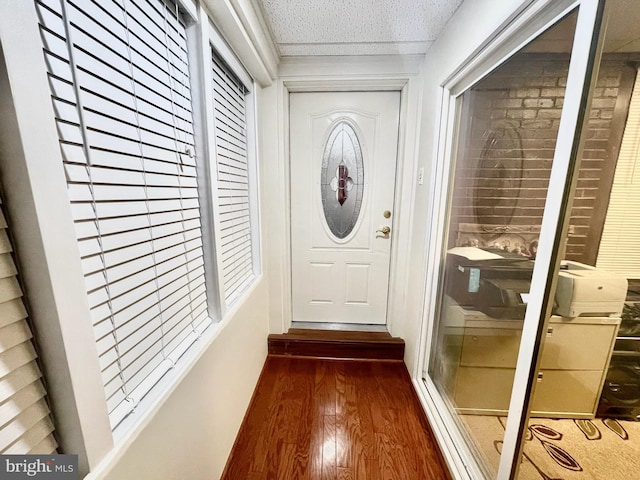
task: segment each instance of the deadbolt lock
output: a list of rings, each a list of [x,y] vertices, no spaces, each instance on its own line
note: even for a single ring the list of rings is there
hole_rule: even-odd
[[[383,213],[384,218],[390,218],[391,216],[391,211],[387,210],[386,209]]]

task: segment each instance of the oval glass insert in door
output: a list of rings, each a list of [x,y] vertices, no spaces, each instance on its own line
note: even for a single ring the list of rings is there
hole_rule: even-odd
[[[356,132],[348,122],[343,120],[336,124],[330,134],[324,148],[321,170],[321,193],[324,217],[331,232],[337,239],[345,239],[353,230],[359,217],[364,190],[364,167],[361,147]]]

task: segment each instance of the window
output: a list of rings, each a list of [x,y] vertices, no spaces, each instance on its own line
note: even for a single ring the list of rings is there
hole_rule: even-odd
[[[58,1],[37,1],[43,42],[70,199],[102,373],[111,426],[115,428],[212,322],[208,314],[194,142],[194,133],[185,23],[177,7],[161,0]]]
[[[0,210],[0,454],[49,454],[56,451],[57,445],[52,433],[53,425],[45,395],[45,389],[41,381],[41,373],[36,361],[36,355],[32,341],[32,334],[26,319],[27,315],[22,299],[22,292],[17,279],[17,273],[11,253],[13,249],[7,234],[8,227]]]
[[[630,279],[640,279],[640,271],[640,142],[640,75],[636,75],[636,79],[630,104],[628,117],[616,166],[613,184],[597,260],[597,266],[602,268],[620,273]]]
[[[255,278],[256,247],[257,243],[254,237],[255,227],[255,197],[253,175],[253,160],[248,139],[248,123],[250,103],[247,98],[249,90],[216,50],[211,48],[214,114],[215,148],[217,175],[217,191],[219,214],[219,245],[221,269],[220,279],[227,307],[232,305],[251,284]]]
[[[325,220],[332,233],[339,239],[344,239],[352,232],[357,222],[361,210],[364,187],[364,164],[359,140],[353,127],[346,121],[342,120],[334,126],[325,145],[321,170],[321,193]]]

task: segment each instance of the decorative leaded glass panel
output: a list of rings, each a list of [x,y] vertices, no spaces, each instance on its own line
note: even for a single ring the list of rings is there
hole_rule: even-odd
[[[321,192],[324,215],[330,230],[337,238],[342,239],[348,236],[356,225],[361,209],[364,187],[364,168],[361,147],[355,131],[347,121],[341,121],[332,130],[325,146],[322,160],[321,183]]]

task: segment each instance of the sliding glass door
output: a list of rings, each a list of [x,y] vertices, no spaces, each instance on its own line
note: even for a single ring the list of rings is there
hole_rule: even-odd
[[[524,424],[520,466],[517,478],[523,480],[546,478],[606,478],[611,480],[637,477],[640,466],[640,428],[640,191],[640,30],[640,10],[635,2],[624,0],[607,0],[608,20],[601,56],[591,75],[591,100],[585,111],[581,142],[574,171],[570,205],[563,216],[563,236],[566,240],[551,315],[546,317],[528,409],[528,422]]]
[[[427,295],[427,316],[430,335],[426,347],[424,374],[426,388],[445,408],[442,417],[467,468],[488,478],[509,478],[514,475],[527,408],[541,409],[561,379],[551,379],[531,397],[526,394],[531,391],[545,321],[550,310],[556,274],[564,246],[562,223],[571,190],[580,125],[588,90],[583,81],[597,51],[591,44],[601,15],[597,1],[536,2],[500,37],[444,87],[450,101],[445,106],[442,128],[447,130],[441,160],[443,167],[435,213],[437,230],[432,239],[430,258],[436,280]]]

